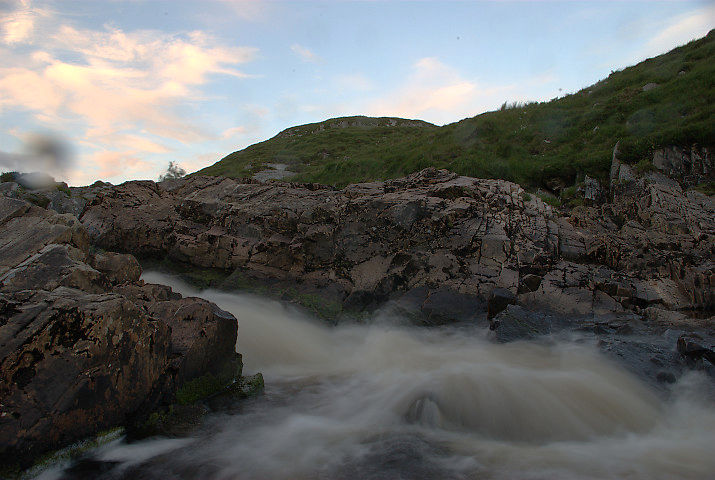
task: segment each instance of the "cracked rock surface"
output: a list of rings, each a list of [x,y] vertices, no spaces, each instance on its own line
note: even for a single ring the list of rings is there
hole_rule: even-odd
[[[141,268],[131,255],[90,250],[89,235],[76,217],[36,206],[19,199],[0,196],[0,460],[5,464],[30,461],[47,450],[56,449],[102,430],[123,424],[135,416],[171,401],[177,388],[193,378],[217,371],[234,358],[237,329],[236,319],[207,301],[195,298],[182,298],[168,287],[148,284],[140,280]]]

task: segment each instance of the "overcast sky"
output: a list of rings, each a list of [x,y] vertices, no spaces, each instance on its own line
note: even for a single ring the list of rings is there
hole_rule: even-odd
[[[497,108],[505,101],[546,100],[576,91],[603,78],[611,72],[705,35],[715,24],[715,1],[460,1],[456,2],[330,1],[63,1],[0,0],[0,169],[36,166],[28,152],[48,137],[62,139],[64,162],[43,167],[74,186],[100,179],[115,183],[134,178],[156,178],[172,159],[191,172],[211,164],[230,152],[268,138],[287,127],[344,115],[396,116],[426,120],[441,125]]]

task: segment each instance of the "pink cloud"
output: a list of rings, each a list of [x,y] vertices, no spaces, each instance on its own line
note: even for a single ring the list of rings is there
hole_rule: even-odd
[[[113,177],[130,175],[150,169],[151,164],[134,156],[129,152],[103,151],[92,154],[89,161],[89,165],[95,167],[96,174],[99,178],[108,179]]]
[[[200,87],[209,82],[212,75],[228,75],[240,78],[251,77],[234,68],[253,59],[257,51],[253,48],[221,45],[210,36],[199,31],[178,35],[155,31],[125,32],[119,29],[106,27],[100,30],[80,29],[67,25],[60,25],[21,66],[1,67],[14,64],[9,58],[4,62],[0,51],[0,108],[32,110],[38,120],[50,123],[65,124],[68,120],[84,122],[89,140],[108,150],[130,149],[135,152],[157,153],[167,150],[160,143],[140,136],[153,136],[188,143],[214,138],[191,120],[177,111],[187,101],[202,101]],[[80,56],[71,61],[61,60],[64,51]],[[145,132],[131,137],[119,133],[129,130]]]

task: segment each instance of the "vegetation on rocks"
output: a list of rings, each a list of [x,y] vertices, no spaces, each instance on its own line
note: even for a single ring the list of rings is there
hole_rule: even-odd
[[[396,119],[367,119],[360,117],[336,119],[289,129],[268,140],[230,154],[217,163],[198,172],[205,175],[249,176],[272,163],[286,164],[297,173],[291,180],[343,186],[349,183],[398,177],[432,166],[479,178],[497,178],[517,182],[527,189],[546,188],[555,191],[579,181],[586,175],[603,180],[608,176],[613,146],[620,139],[622,160],[634,164],[647,157],[660,146],[698,144],[711,147],[715,134],[715,79],[715,30],[707,36],[621,71],[612,72],[607,78],[578,92],[546,102],[504,105],[501,109],[441,127],[421,122]]]

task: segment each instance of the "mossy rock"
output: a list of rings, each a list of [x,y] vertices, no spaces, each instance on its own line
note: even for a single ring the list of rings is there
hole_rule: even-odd
[[[0,478],[7,479],[24,479],[35,478],[43,471],[56,464],[70,461],[79,458],[88,451],[107,444],[122,437],[126,432],[123,427],[116,427],[111,429],[103,431],[92,437],[82,440],[62,449],[46,453],[37,459],[30,468],[24,469],[17,465],[5,465],[0,468]]]
[[[134,425],[129,429],[129,437],[135,440],[155,436],[166,436],[171,437],[186,436],[199,426],[204,415],[210,411],[205,405],[198,403],[191,405],[173,405],[166,409],[153,412],[144,422]]]

